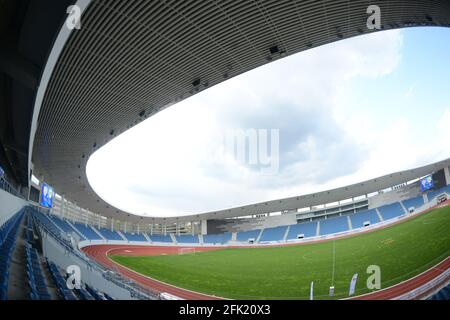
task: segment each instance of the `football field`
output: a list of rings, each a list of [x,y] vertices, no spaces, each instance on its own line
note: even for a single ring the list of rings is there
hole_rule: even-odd
[[[371,265],[379,266],[381,271],[381,288],[385,288],[406,280],[426,270],[440,262],[450,255],[450,206],[434,210],[398,224],[371,232],[347,238],[303,245],[277,247],[224,249],[192,254],[149,256],[138,257],[134,256],[110,256],[115,262],[155,279],[183,288],[206,294],[235,299],[309,299],[310,283],[314,280],[314,299],[329,299],[329,287],[335,285],[335,299],[348,297],[349,284],[353,275],[358,272],[358,280],[356,286],[356,295],[372,292],[367,288],[366,282],[369,276],[367,269]]]

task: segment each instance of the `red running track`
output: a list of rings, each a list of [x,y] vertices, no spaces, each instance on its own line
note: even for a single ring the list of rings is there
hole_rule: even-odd
[[[173,246],[169,247],[142,246],[128,245],[94,245],[82,249],[85,253],[98,262],[111,269],[119,271],[123,275],[132,279],[138,283],[159,293],[164,292],[189,300],[208,300],[221,299],[220,297],[216,297],[191,291],[164,283],[138,273],[122,266],[107,258],[109,254],[137,256],[145,256],[169,254],[177,254],[180,247]],[[413,278],[388,288],[354,298],[360,300],[388,300],[398,297],[415,289],[427,283],[445,271],[450,268],[450,256],[436,266]],[[197,251],[203,251],[218,250],[224,248],[206,247],[201,248],[196,248]]]

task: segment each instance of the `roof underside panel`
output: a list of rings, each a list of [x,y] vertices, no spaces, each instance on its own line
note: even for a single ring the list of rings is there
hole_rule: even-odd
[[[34,143],[33,161],[36,174],[43,178],[68,199],[89,210],[111,217],[120,217],[123,213],[102,201],[89,186],[86,175],[86,163],[91,154],[116,136],[149,117],[175,103],[228,79],[280,58],[334,41],[372,32],[366,27],[367,16],[366,10],[372,1],[321,1],[269,0],[237,1],[233,0],[189,1],[166,0],[156,1],[110,1],[92,1],[82,17],[80,30],[74,30],[65,46],[54,70],[44,98],[38,121],[38,127]],[[400,1],[378,1],[382,14],[382,25],[384,30],[402,27],[429,25],[450,26],[450,1]],[[269,49],[276,46],[279,52],[272,54]]]

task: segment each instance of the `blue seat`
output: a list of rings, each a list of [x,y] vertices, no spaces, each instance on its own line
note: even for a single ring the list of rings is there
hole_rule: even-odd
[[[83,224],[75,222],[73,224],[82,235],[88,240],[102,240],[102,238],[88,225]]]
[[[198,236],[194,235],[178,235],[180,236],[176,236],[177,243],[199,243],[199,239]]]
[[[227,232],[226,233],[218,234],[203,235],[203,242],[209,244],[224,244],[231,240],[231,233]]]
[[[173,242],[171,237],[168,235],[160,235],[154,234],[149,236],[152,241],[154,242],[171,243]]]
[[[316,236],[317,230],[317,223],[316,221],[314,222],[300,223],[295,225],[291,225],[287,236],[287,240],[292,240],[297,238],[299,234],[303,234],[305,238],[312,237]]]
[[[287,229],[287,226],[278,226],[280,227],[268,228],[264,229],[260,239],[259,241],[261,242],[268,241],[279,241],[283,240],[285,234]]]
[[[341,217],[337,217],[323,220],[320,221],[320,235],[327,235],[341,232],[348,231],[349,229],[348,220],[347,216],[339,216]]]
[[[357,213],[350,216],[350,217],[352,224],[352,228],[355,228],[353,229],[364,227],[364,223],[369,221],[371,225],[374,224],[381,222],[375,209],[370,209],[372,210],[362,211]]]
[[[78,234],[66,221],[58,217],[53,215],[49,215],[49,218],[60,228],[65,232],[68,233],[76,233]]]
[[[405,213],[400,203],[396,202],[391,204],[380,207],[378,209],[384,220],[388,220],[404,215]]]
[[[120,241],[121,240],[123,241],[124,239],[116,232],[109,229],[103,228],[98,229],[98,230],[102,235],[105,239],[110,240],[116,240]]]
[[[250,240],[248,239],[253,239],[256,241],[261,231],[261,229],[254,229],[256,230],[242,231],[238,232],[236,238],[237,241],[243,241],[247,242]]]
[[[414,208],[416,209],[419,208],[424,205],[424,200],[422,195],[413,198],[401,201],[407,210],[408,210],[413,207]]]
[[[134,233],[122,232],[122,233],[128,240],[129,241],[146,242],[148,242],[146,238],[145,238],[143,234],[139,233]]]
[[[428,199],[430,202],[435,199],[435,198],[443,193],[447,193],[450,197],[450,185],[449,185],[440,189],[429,191],[427,195]]]

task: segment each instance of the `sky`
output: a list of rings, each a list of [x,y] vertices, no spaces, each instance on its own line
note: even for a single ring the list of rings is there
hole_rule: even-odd
[[[144,216],[167,217],[201,213],[327,190],[370,179],[383,175],[424,165],[450,157],[450,78],[448,74],[448,53],[450,49],[450,31],[443,28],[412,28],[403,30],[385,31],[344,40],[296,54],[258,68],[213,87],[164,110],[114,139],[91,156],[87,166],[88,179],[95,192],[105,201],[126,212]],[[254,163],[248,153],[242,159],[229,141],[239,132],[256,133],[256,140],[246,139],[258,152]]]

